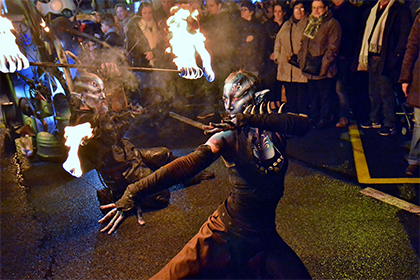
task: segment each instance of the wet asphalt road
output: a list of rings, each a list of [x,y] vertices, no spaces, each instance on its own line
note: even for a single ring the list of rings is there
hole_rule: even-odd
[[[85,180],[73,178],[62,169],[60,163],[52,161],[28,160],[16,156],[2,130],[1,183],[1,279],[148,279],[162,268],[198,230],[200,226],[224,199],[228,193],[227,173],[220,159],[208,169],[216,173],[216,178],[188,188],[173,190],[170,206],[162,210],[143,214],[147,225],[139,227],[134,217],[128,218],[114,236],[98,232],[102,226],[96,222],[102,217],[96,195],[96,188],[102,186],[94,170],[84,175]],[[297,147],[290,138],[291,162],[286,180],[285,194],[277,209],[277,231],[298,254],[314,279],[419,279],[419,217],[361,194],[361,185],[356,182],[351,147],[343,131],[330,135],[331,144],[318,143],[309,135],[307,140],[312,145],[305,145],[304,139],[296,139]],[[187,154],[194,146],[185,148],[171,147],[177,155]],[[312,159],[306,162],[301,156],[300,151],[310,152]],[[415,193],[418,186],[407,186]],[[195,145],[200,139],[194,138],[190,143]]]

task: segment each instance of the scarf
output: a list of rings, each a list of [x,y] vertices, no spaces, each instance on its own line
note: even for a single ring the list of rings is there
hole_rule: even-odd
[[[367,71],[368,65],[368,52],[376,53],[380,53],[381,51],[383,40],[383,34],[385,26],[389,12],[390,7],[394,4],[395,0],[390,0],[385,9],[383,13],[379,19],[376,25],[374,31],[373,29],[374,23],[375,25],[376,16],[380,0],[375,5],[371,10],[369,16],[367,20],[366,25],[364,32],[361,50],[359,54],[359,62],[357,70],[360,71]],[[370,36],[371,38],[370,43],[369,40]]]
[[[314,39],[324,18],[329,14],[329,11],[328,11],[321,16],[319,18],[315,17],[314,17],[311,13],[308,19],[308,23],[304,31],[303,35],[311,39]]]

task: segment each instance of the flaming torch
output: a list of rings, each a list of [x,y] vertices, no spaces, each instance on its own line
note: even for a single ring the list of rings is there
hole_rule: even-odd
[[[0,41],[2,42],[0,45],[0,71],[4,73],[9,73],[22,70],[29,67],[29,62],[27,58],[22,54],[16,42],[16,38],[12,32],[14,29],[12,22],[8,19],[0,15]]]
[[[170,38],[169,42],[171,46],[165,51],[168,53],[173,53],[175,57],[173,61],[176,65],[181,76],[187,79],[198,79],[204,74],[209,82],[214,81],[215,75],[211,66],[211,58],[209,53],[205,47],[204,41],[206,40],[205,36],[200,32],[197,16],[199,14],[197,10],[191,12],[187,9],[180,7],[173,7],[171,10],[172,15],[167,20],[168,29],[170,33]],[[195,57],[196,52],[200,55],[203,63],[203,69],[200,69],[197,65]]]
[[[64,129],[64,136],[66,140],[65,144],[69,149],[68,156],[66,160],[62,165],[65,170],[73,176],[77,177],[81,177],[83,174],[79,157],[78,158],[79,145],[81,145],[83,141],[92,137],[93,137],[93,130],[90,123],[89,122],[74,126],[66,126]]]

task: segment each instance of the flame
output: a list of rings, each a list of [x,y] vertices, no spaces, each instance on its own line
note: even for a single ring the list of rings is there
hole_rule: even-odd
[[[180,7],[173,7],[170,12],[176,12],[166,20],[170,34],[170,38],[169,42],[171,46],[166,50],[168,53],[172,52],[175,57],[173,61],[181,73],[181,76],[187,79],[197,79],[205,75],[208,81],[212,82],[215,76],[211,66],[211,57],[204,44],[206,38],[200,31],[197,17],[199,13],[195,9],[192,13],[187,9]],[[196,52],[201,57],[203,64],[203,69],[200,69],[197,65],[195,56]]]
[[[41,19],[41,21],[40,25],[46,32],[50,32],[50,28],[47,26],[45,21],[43,20],[45,19]]]
[[[16,36],[11,32],[15,30],[12,21],[5,17],[0,15],[0,66],[0,72],[6,73],[10,73],[24,69],[28,68],[30,66],[28,60],[21,52],[18,45],[16,43]]]
[[[80,177],[83,173],[81,166],[80,160],[78,156],[79,147],[83,140],[93,137],[93,130],[90,123],[89,122],[74,126],[66,126],[64,129],[64,136],[66,140],[65,145],[70,148],[68,154],[66,161],[62,165],[65,170],[73,176]]]

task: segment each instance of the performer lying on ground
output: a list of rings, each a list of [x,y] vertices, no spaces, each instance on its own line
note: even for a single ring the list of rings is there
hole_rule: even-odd
[[[107,78],[105,84],[100,76],[92,73],[83,72],[75,78],[74,86],[75,90],[72,94],[71,111],[72,111],[70,123],[74,125],[90,122],[94,132],[94,136],[86,141],[80,148],[79,156],[86,169],[96,169],[100,175],[105,187],[97,192],[98,198],[101,205],[112,203],[121,198],[127,186],[149,175],[162,166],[176,159],[171,150],[165,147],[140,148],[135,146],[130,139],[125,136],[131,125],[133,115],[146,114],[146,109],[139,107],[133,107],[127,103],[127,99],[123,88],[111,87],[107,84]],[[160,191],[142,199],[142,208],[137,208],[138,223],[142,225],[144,221],[141,216],[141,211],[166,207],[170,200],[170,191],[165,188]],[[202,180],[214,178],[214,173],[204,171],[191,179],[182,181],[184,185],[189,186],[198,183]],[[115,65],[105,65],[104,68],[113,68],[105,71],[115,74],[117,70]],[[107,91],[109,87],[113,91]],[[106,208],[103,212],[107,212]]]
[[[306,279],[311,278],[305,267],[293,250],[281,239],[276,230],[275,218],[277,205],[284,193],[284,179],[288,166],[285,150],[286,146],[286,135],[303,135],[309,130],[309,123],[306,116],[276,113],[263,113],[262,107],[268,107],[263,100],[263,92],[255,92],[258,85],[257,77],[250,73],[240,71],[231,74],[225,81],[223,96],[225,108],[231,120],[220,124],[209,124],[207,133],[216,133],[190,154],[175,160],[159,169],[147,177],[128,186],[122,198],[114,204],[102,206],[113,209],[98,222],[103,223],[112,217],[111,221],[100,231],[112,234],[144,197],[157,192],[196,174],[210,165],[221,155],[229,170],[230,182],[233,182],[232,190],[228,197],[208,219],[202,226],[200,230],[178,254],[157,274],[151,279],[229,279]]]

